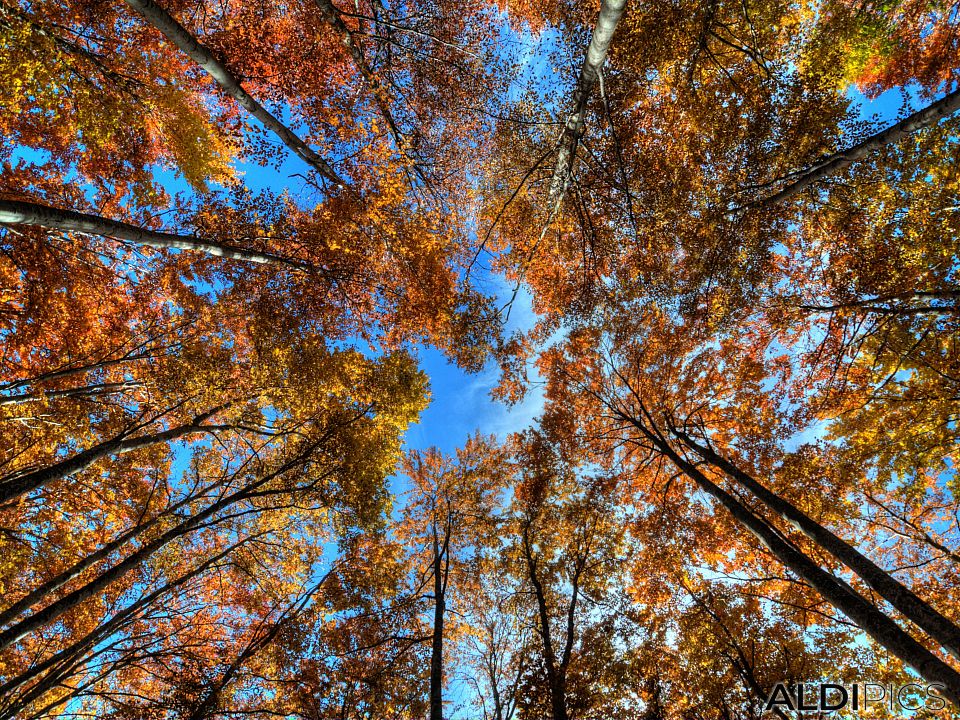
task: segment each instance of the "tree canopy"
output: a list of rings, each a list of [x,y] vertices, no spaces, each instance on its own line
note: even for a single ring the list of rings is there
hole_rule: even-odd
[[[295,0],[291,2],[143,0],[0,0],[0,718],[352,720],[715,720],[801,716],[804,684],[889,692],[871,717],[960,716],[960,5],[932,0],[770,2],[766,0],[464,0]],[[435,351],[462,376],[495,377],[492,397],[504,407],[543,398],[535,420],[510,432],[483,425],[446,452],[444,428],[420,425],[427,446],[412,447],[409,432],[432,402],[465,403],[469,388],[438,399],[422,358]]]

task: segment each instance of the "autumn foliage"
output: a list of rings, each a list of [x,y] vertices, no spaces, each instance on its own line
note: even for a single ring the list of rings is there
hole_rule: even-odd
[[[945,718],[960,713],[960,9],[934,0],[771,2],[767,0],[359,2],[0,1],[0,717],[214,718],[573,720],[713,720],[789,716],[762,706],[777,683],[938,683]],[[494,398],[505,404],[544,400],[533,424],[498,436],[481,427],[452,452],[408,446],[408,431],[432,400],[420,357],[436,349],[458,372],[497,374]],[[443,427],[419,430],[444,445]]]

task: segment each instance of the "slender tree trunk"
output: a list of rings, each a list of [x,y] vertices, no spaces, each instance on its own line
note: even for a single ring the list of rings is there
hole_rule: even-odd
[[[910,305],[892,306],[888,303],[895,301],[902,301],[906,302],[925,299],[936,300],[950,299],[955,301],[960,295],[960,290],[952,289],[937,291],[910,291],[899,293],[894,293],[858,300],[828,305],[799,305],[800,309],[807,311],[821,313],[848,310],[879,314],[894,315],[929,314],[954,314],[960,312],[960,306],[954,305],[934,305],[914,306]]]
[[[909,116],[903,120],[855,145],[822,158],[810,167],[782,178],[787,184],[774,194],[749,204],[745,207],[775,204],[792,198],[816,182],[847,167],[876,149],[895,142],[911,133],[934,124],[960,109],[960,89]],[[781,181],[775,181],[771,185]]]
[[[746,528],[782,563],[848,617],[881,646],[913,668],[929,683],[938,682],[944,685],[944,696],[960,708],[960,673],[931,652],[847,584],[822,568],[788,541],[773,527],[704,475],[701,471],[678,454],[666,440],[629,415],[621,413],[621,418],[632,425],[675,465],[704,491],[725,507],[738,522]]]
[[[28,492],[35,490],[51,482],[64,479],[72,475],[86,470],[99,460],[114,454],[120,454],[157,444],[170,442],[190,434],[208,432],[210,428],[201,424],[221,408],[198,416],[189,423],[157,433],[132,438],[122,435],[98,444],[71,457],[44,468],[6,480],[0,481],[0,504],[9,502]]]
[[[223,692],[241,670],[245,663],[269,646],[284,629],[288,627],[290,622],[298,617],[334,571],[336,565],[299,598],[288,606],[281,614],[264,629],[262,624],[244,648],[217,679],[207,687],[189,716],[188,720],[204,720],[212,715]]]
[[[9,396],[0,396],[0,406],[6,406],[24,403],[35,400],[70,397],[89,397],[116,394],[132,388],[140,387],[141,383],[133,382],[115,382],[111,383],[102,383],[74,388],[44,392],[26,393]]]
[[[438,539],[434,527],[434,607],[433,630],[431,645],[430,685],[430,720],[442,720],[443,712],[443,643],[445,600],[445,585],[443,581],[443,560]]]
[[[162,520],[173,515],[180,509],[196,500],[196,496],[192,495],[184,498],[147,521],[141,523],[121,534],[101,548],[81,559],[65,570],[40,585],[19,600],[0,612],[0,627],[10,624],[21,614],[30,609],[98,563],[107,558],[125,545],[155,526]],[[217,487],[222,486],[225,481],[220,481],[204,488],[204,494],[208,494]]]
[[[0,710],[0,720],[17,717],[21,711],[50,690],[63,685],[63,681],[83,662],[82,656],[99,642],[122,629],[124,624],[144,608],[198,576],[252,538],[248,537],[232,545],[185,574],[144,596],[119,612],[86,635],[48,658],[33,665],[22,673],[9,679],[0,686],[0,698],[10,698],[10,693],[44,673],[49,673],[21,696]],[[68,692],[66,697],[58,699],[57,704],[62,704],[72,696]]]
[[[315,0],[326,22],[332,26],[340,36],[342,45],[346,48],[359,72],[369,86],[380,114],[388,126],[399,150],[408,157],[412,155],[412,148],[400,128],[390,109],[391,98],[387,90],[367,63],[360,46],[352,32],[343,20],[331,0]]]
[[[762,700],[769,696],[769,690],[762,686],[755,675],[753,663],[749,660],[739,642],[736,634],[730,630],[719,614],[712,608],[708,602],[701,598],[681,580],[681,585],[694,602],[709,615],[720,628],[728,644],[734,652],[736,657],[726,655],[735,671],[739,674],[745,686],[751,692],[758,698]],[[773,708],[772,713],[783,720],[790,720],[780,708]]]
[[[494,707],[493,720],[504,720],[504,713],[503,704],[498,687],[499,675],[497,671],[497,666],[495,652],[492,645],[495,641],[491,632],[491,652],[490,656],[486,658],[485,668],[489,679],[491,695]]]
[[[32,225],[58,230],[87,233],[124,240],[151,247],[203,252],[215,256],[263,264],[277,264],[306,269],[309,265],[268,253],[241,249],[197,237],[152,230],[98,216],[60,209],[36,203],[18,201],[0,200],[0,224],[11,225]]]
[[[106,359],[82,365],[72,365],[68,367],[54,370],[30,377],[0,385],[0,392],[15,390],[37,383],[48,382],[126,363],[155,358],[160,356],[160,352],[150,352],[150,350],[165,350],[172,346],[168,345],[152,348],[148,347],[155,338],[150,338],[123,356],[118,358]]]
[[[557,161],[550,185],[548,207],[552,208],[559,204],[566,192],[573,169],[578,145],[585,131],[587,105],[608,53],[613,34],[625,8],[626,0],[603,0],[601,8],[573,94],[572,110],[568,118],[560,140]]]
[[[4,649],[63,615],[99,593],[147,560],[168,544],[192,531],[205,520],[231,503],[222,500],[209,507],[204,511],[175,526],[156,539],[144,545],[136,551],[80,587],[29,616],[0,633],[0,650]],[[229,499],[232,502],[239,499],[232,495]]]
[[[573,94],[573,109],[557,142],[557,158],[550,184],[547,202],[547,216],[539,235],[528,254],[512,297],[506,306],[512,306],[515,300],[527,268],[559,213],[572,178],[577,149],[585,130],[586,109],[592,90],[598,79],[615,29],[625,8],[626,0],[603,0],[600,13]],[[539,165],[539,161],[528,174],[532,173]],[[481,246],[487,244],[485,239]]]
[[[529,542],[529,528],[525,527],[523,531],[523,544],[528,576],[536,598],[539,620],[538,624],[544,651],[544,664],[549,686],[552,715],[552,720],[567,720],[565,677],[564,668],[558,667],[551,637],[549,611],[547,607],[545,594],[537,573],[537,561],[533,557]]]
[[[302,463],[303,458],[298,456],[271,472],[213,503],[205,509],[190,516],[106,570],[80,587],[0,632],[0,651],[43,627],[97,594],[140,565],[171,542],[195,530],[217,513],[243,500],[261,495],[255,492],[278,476]]]
[[[891,307],[861,304],[852,304],[848,306],[864,313],[871,314],[893,316],[936,315],[953,315],[960,314],[960,306],[939,306],[933,305],[919,306]],[[813,312],[829,312],[837,308],[813,306],[801,306],[801,309]]]
[[[674,430],[674,434],[686,445],[752,493],[767,507],[785,520],[819,546],[860,576],[868,585],[904,615],[927,633],[955,657],[960,658],[960,628],[941,614],[899,581],[874,563],[851,545],[811,518],[790,502],[766,488],[761,483],[710,448],[697,442],[684,433]]]
[[[52,578],[0,613],[0,626],[6,625],[14,620],[21,614],[39,603],[87,570],[108,557],[124,545],[156,525],[161,516],[157,516],[149,521],[139,525],[126,532],[76,563],[67,570]]]
[[[246,92],[236,76],[167,12],[152,0],[126,0],[127,4],[136,11],[207,72],[223,91],[234,99],[280,139],[286,146],[323,176],[338,186],[346,188],[346,182],[337,175],[331,166],[289,128]]]

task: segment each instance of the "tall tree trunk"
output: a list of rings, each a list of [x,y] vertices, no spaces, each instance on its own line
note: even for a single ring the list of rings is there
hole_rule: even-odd
[[[11,501],[24,494],[52,482],[63,479],[87,469],[99,460],[114,454],[121,454],[141,448],[172,441],[191,434],[208,432],[211,428],[201,424],[222,408],[221,407],[198,416],[189,423],[157,433],[131,438],[125,435],[121,435],[100,443],[52,465],[35,471],[26,473],[0,482],[0,505]]]
[[[874,590],[905,616],[926,632],[955,657],[960,658],[960,628],[941,614],[899,581],[874,563],[851,545],[817,522],[784,498],[776,494],[712,449],[697,442],[683,432],[672,431],[683,443],[756,496],[761,502],[858,575]]]
[[[867,138],[858,144],[824,157],[806,169],[791,174],[768,184],[774,185],[780,182],[787,182],[780,190],[769,196],[747,204],[743,207],[770,205],[791,199],[801,192],[820,180],[847,167],[876,149],[895,142],[911,133],[932,125],[960,109],[960,88],[888,128]]]
[[[81,559],[62,572],[41,584],[22,598],[0,612],[0,627],[7,625],[13,621],[21,614],[30,609],[98,563],[103,560],[159,523],[163,519],[190,502],[194,498],[188,497],[147,521],[139,524],[123,533],[97,550]]]
[[[433,630],[431,645],[430,685],[430,720],[442,720],[443,712],[443,699],[442,695],[443,675],[443,641],[445,602],[445,584],[443,580],[443,559],[435,526],[434,529],[434,607]]]
[[[556,658],[551,637],[549,612],[546,602],[545,594],[537,573],[537,562],[532,553],[529,541],[529,524],[523,529],[523,546],[528,576],[536,598],[539,621],[538,625],[544,652],[544,667],[549,685],[552,715],[552,720],[567,720],[565,676],[565,667],[559,667]]]
[[[12,692],[44,673],[49,673],[21,696],[0,709],[0,720],[7,720],[18,716],[20,711],[55,687],[64,687],[63,683],[83,662],[83,655],[104,639],[121,630],[126,622],[133,619],[138,612],[185,584],[226,557],[235,550],[258,535],[242,539],[178,578],[167,583],[118,612],[91,632],[44,660],[32,665],[22,673],[9,679],[0,686],[0,698],[11,698]],[[81,690],[75,689],[55,701],[53,708],[68,701],[71,696]]]
[[[573,94],[572,110],[568,117],[560,140],[556,166],[550,183],[548,207],[553,208],[559,204],[566,192],[573,170],[578,145],[584,133],[587,105],[608,53],[613,34],[625,8],[626,0],[603,0],[601,8]]]
[[[0,396],[0,407],[14,405],[29,402],[35,400],[41,400],[54,398],[87,397],[92,397],[117,394],[127,390],[142,386],[142,384],[134,381],[100,383],[68,389],[43,392],[34,392],[8,396]]]
[[[203,252],[215,256],[263,264],[277,264],[306,269],[309,265],[268,253],[241,249],[190,235],[183,235],[148,229],[98,216],[60,209],[37,203],[18,201],[0,200],[0,224],[11,225],[32,225],[58,230],[87,233],[124,240],[151,247]]]
[[[103,571],[85,584],[0,632],[0,651],[56,619],[102,591],[144,562],[167,545],[195,530],[221,511],[241,501],[255,496],[263,498],[264,492],[256,492],[272,480],[302,463],[303,457],[299,455],[278,468],[213,503],[203,510],[189,516],[111,567]]]
[[[152,348],[148,347],[155,338],[149,338],[145,342],[120,357],[96,361],[81,365],[71,365],[67,367],[46,372],[30,377],[0,385],[0,392],[5,392],[22,388],[36,383],[47,382],[73,376],[144,359],[152,359],[160,356],[160,352],[150,352]],[[170,345],[155,348],[159,351],[166,350]]]
[[[138,12],[151,24],[206,71],[222,90],[234,99],[280,139],[286,146],[323,176],[338,186],[346,188],[346,182],[337,175],[331,166],[289,128],[247,93],[238,78],[205,47],[169,14],[152,0],[125,0],[129,6]]]
[[[847,584],[822,568],[788,541],[774,528],[703,474],[700,470],[678,454],[664,438],[630,415],[617,411],[621,418],[632,425],[650,442],[701,489],[720,503],[782,563],[848,617],[876,642],[914,669],[929,683],[937,682],[945,685],[944,696],[960,708],[960,673],[931,652]]]
[[[340,36],[342,45],[346,48],[359,72],[369,86],[380,114],[388,126],[398,148],[404,155],[412,158],[412,148],[400,128],[390,109],[391,98],[387,90],[367,63],[360,46],[352,32],[343,20],[331,0],[315,0],[326,22],[332,26]]]
[[[559,212],[571,181],[578,145],[585,131],[585,122],[587,105],[594,86],[600,77],[602,66],[605,61],[613,34],[625,8],[626,0],[602,0],[600,13],[573,94],[572,110],[557,144],[557,157],[549,188],[547,203],[547,217],[536,240],[531,248],[508,306],[512,307],[529,264],[542,243]],[[539,166],[539,162],[530,172]]]
[[[300,615],[314,596],[333,573],[336,565],[324,574],[324,576],[300,597],[286,607],[278,617],[267,625],[265,619],[244,648],[216,680],[211,682],[200,697],[189,716],[188,720],[205,720],[215,714],[217,704],[226,688],[239,673],[245,663],[269,646],[283,630],[287,629],[292,621]]]
[[[749,659],[738,641],[738,635],[731,631],[723,619],[706,600],[701,598],[681,579],[680,584],[696,605],[705,611],[716,623],[736,657],[725,654],[733,669],[740,677],[746,688],[756,697],[762,699],[769,697],[769,690],[761,685],[754,672],[754,663]],[[790,720],[780,708],[776,707],[771,712],[783,720]]]

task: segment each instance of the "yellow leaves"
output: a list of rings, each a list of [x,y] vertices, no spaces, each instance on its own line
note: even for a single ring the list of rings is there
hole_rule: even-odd
[[[20,50],[29,43],[33,36],[30,28],[23,24],[9,24],[5,22],[0,25],[0,107],[4,111],[2,116],[18,113],[25,97],[25,90],[43,69],[41,62],[33,57],[25,57]]]
[[[204,190],[208,181],[222,184],[234,179],[231,163],[237,152],[234,140],[215,124],[210,110],[195,88],[187,87],[179,76],[141,81],[146,66],[154,62],[145,57],[131,57],[121,64],[101,48],[88,46],[82,34],[72,35],[59,25],[19,8],[0,10],[0,130],[18,144],[49,152],[55,159],[73,164],[86,180],[97,185],[105,181],[132,188],[133,193],[150,195],[146,169],[155,162],[173,164],[196,190]]]
[[[10,133],[15,120],[21,113],[38,112],[52,118],[60,105],[70,97],[67,75],[64,71],[65,57],[50,38],[18,16],[4,9],[0,15],[0,111],[0,126]],[[82,85],[71,99],[75,102],[82,102],[89,97],[88,89]]]
[[[206,183],[210,181],[223,185],[234,179],[235,172],[231,164],[238,151],[230,137],[212,123],[207,110],[198,99],[173,84],[162,84],[155,88],[149,103],[150,111],[146,119],[148,124],[156,129],[158,142],[167,144],[175,167],[183,173],[184,178],[198,191],[206,191]]]

